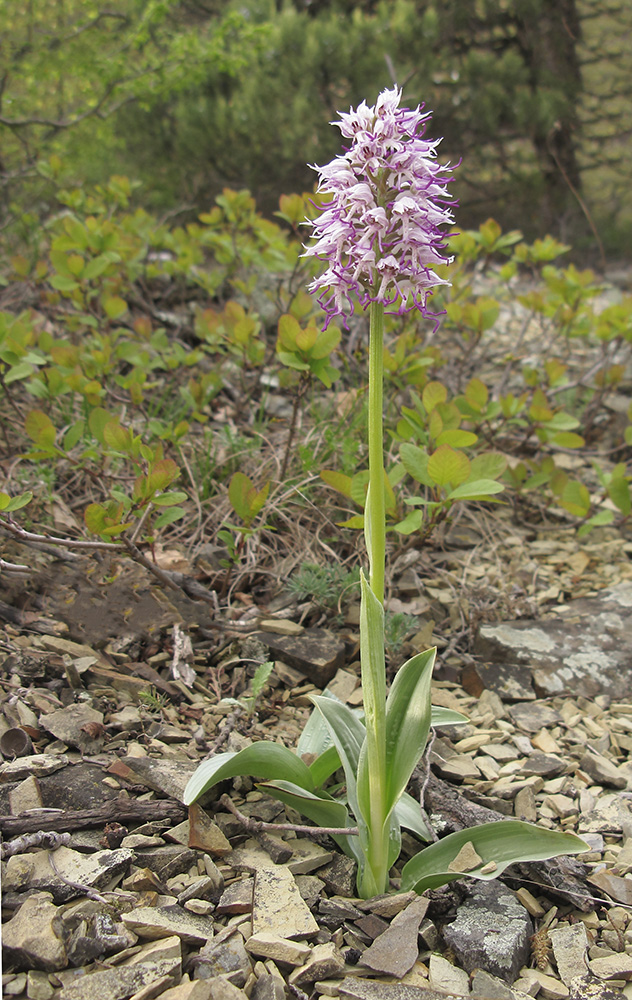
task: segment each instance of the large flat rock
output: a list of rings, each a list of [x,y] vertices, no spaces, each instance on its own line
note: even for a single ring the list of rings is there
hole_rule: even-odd
[[[533,696],[548,697],[564,694],[592,698],[603,693],[618,700],[632,696],[632,582],[626,581],[603,591],[597,597],[577,599],[556,613],[556,617],[540,620],[520,620],[481,626],[474,647],[476,654],[487,662],[480,669],[480,684],[495,691],[506,700],[522,700]]]

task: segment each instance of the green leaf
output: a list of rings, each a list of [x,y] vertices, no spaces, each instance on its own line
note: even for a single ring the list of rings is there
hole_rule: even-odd
[[[399,825],[412,832],[423,841],[431,841],[433,838],[433,834],[424,820],[419,802],[406,792],[404,792],[394,807],[394,814]]]
[[[336,747],[332,744],[325,750],[313,761],[309,765],[310,772],[315,785],[318,788],[322,787],[327,779],[341,767],[341,761]]]
[[[118,296],[103,296],[101,302],[104,310],[108,318],[112,320],[118,319],[128,311],[128,306],[125,300]]]
[[[447,401],[447,388],[440,383],[435,381],[430,381],[424,388],[422,394],[422,398],[423,406],[428,414],[439,404]]]
[[[81,438],[84,432],[85,426],[85,421],[80,419],[70,426],[63,439],[63,449],[67,452],[73,448]]]
[[[457,486],[466,480],[470,473],[470,463],[467,457],[462,452],[456,451],[447,445],[442,445],[428,458],[427,471],[433,482],[439,485],[453,485]]]
[[[153,526],[156,530],[162,528],[182,518],[186,513],[185,509],[178,506],[170,507],[157,517],[153,523]]]
[[[47,414],[39,410],[32,410],[27,415],[25,422],[25,430],[27,434],[39,447],[48,449],[54,446],[56,434],[55,427]]]
[[[495,480],[501,478],[507,467],[507,459],[503,454],[496,452],[485,452],[474,457],[471,461],[470,470],[470,474],[473,479],[488,479]]]
[[[625,518],[630,514],[632,508],[632,504],[629,481],[622,475],[611,480],[608,486],[608,495],[612,501]]]
[[[314,785],[309,770],[302,760],[284,746],[269,742],[257,742],[236,753],[221,753],[203,762],[189,780],[184,792],[183,803],[188,806],[220,781],[241,775],[245,775],[268,780],[287,779],[309,791],[314,791]]]
[[[400,521],[394,525],[394,530],[399,533],[407,535],[419,530],[421,527],[423,520],[423,510],[412,510]]]
[[[342,473],[325,469],[320,471],[320,478],[328,485],[349,499],[351,498],[351,486],[352,482],[351,477]]]
[[[558,447],[571,449],[584,447],[585,441],[583,437],[573,432],[561,432],[553,435],[550,439],[552,444],[558,445]]]
[[[400,458],[407,472],[414,480],[423,485],[431,487],[435,485],[435,481],[428,471],[428,465],[429,457],[427,451],[415,445],[409,443],[405,443],[400,446]]]
[[[433,728],[466,724],[470,721],[467,717],[456,711],[441,707],[431,706],[431,717],[430,724]]]
[[[472,432],[462,430],[458,429],[448,429],[441,432],[436,441],[437,445],[448,445],[454,448],[463,448],[468,447],[474,444],[478,441],[478,436]]]
[[[559,855],[581,853],[589,850],[588,844],[573,834],[547,830],[516,820],[504,820],[466,829],[452,834],[426,848],[407,862],[402,869],[402,891],[413,889],[420,894],[429,889],[433,889],[465,876],[487,881],[497,877],[510,865],[519,862],[546,860]],[[464,846],[470,841],[483,862],[477,869],[463,873],[451,871],[449,867]],[[479,869],[493,861],[496,866],[492,872],[482,873]]]
[[[494,480],[482,479],[475,481],[468,481],[457,487],[448,494],[446,499],[453,500],[479,500],[484,499],[491,495],[500,493],[504,491],[504,485]]]
[[[407,661],[396,673],[386,703],[386,769],[387,789],[386,808],[389,813],[405,790],[413,770],[423,754],[427,742],[431,716],[430,689],[436,649],[432,648],[416,655]]]
[[[156,506],[164,506],[166,507],[181,503],[189,499],[186,493],[178,491],[172,491],[156,495],[152,499],[152,503]]]
[[[103,442],[112,449],[126,453],[130,451],[132,444],[132,437],[131,433],[127,428],[123,428],[116,419],[110,419],[105,425],[99,428],[103,436]]]
[[[558,502],[566,510],[575,516],[580,517],[585,517],[590,510],[591,504],[590,495],[586,486],[578,481],[572,480],[567,483]]]
[[[7,494],[3,492],[0,492],[0,511],[8,513],[23,508],[32,500],[33,494],[30,490],[24,493],[17,496],[11,497]]]
[[[50,279],[50,283],[53,288],[64,293],[69,293],[80,287],[78,282],[73,278],[59,274],[55,274]]]
[[[365,727],[358,717],[347,705],[319,695],[312,700],[325,719],[345,773],[348,801],[356,818],[359,822],[361,818],[359,813],[357,799],[357,775],[360,752],[365,739],[366,733]]]

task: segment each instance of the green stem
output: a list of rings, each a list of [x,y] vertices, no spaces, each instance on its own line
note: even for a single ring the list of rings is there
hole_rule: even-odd
[[[387,781],[386,768],[386,726],[385,711],[386,691],[383,614],[386,539],[383,440],[383,304],[372,302],[370,309],[368,416],[369,484],[365,514],[365,535],[369,560],[369,586],[363,579],[360,632],[361,638],[361,658],[366,730],[365,759],[368,799],[361,804],[367,828],[366,863],[359,887],[360,894],[366,898],[388,890],[389,825],[386,821],[385,809]]]
[[[384,600],[385,557],[385,505],[383,439],[383,342],[384,308],[381,302],[372,302],[370,308],[369,380],[368,399],[368,428],[369,484],[365,517],[365,533],[370,564],[369,582],[373,592],[380,602]]]

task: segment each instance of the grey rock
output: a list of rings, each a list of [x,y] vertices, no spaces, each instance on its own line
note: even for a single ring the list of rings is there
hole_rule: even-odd
[[[27,997],[31,1000],[50,1000],[54,993],[54,989],[46,973],[41,971],[30,970],[27,975]]]
[[[247,994],[236,986],[229,980],[221,976],[219,976],[214,979],[206,981],[209,989],[208,1000],[248,1000]]]
[[[163,882],[172,877],[187,872],[197,862],[198,854],[194,851],[177,844],[154,848],[137,848],[134,852],[134,863],[142,868],[148,868]]]
[[[311,947],[298,941],[293,941],[265,931],[261,931],[250,936],[245,943],[246,950],[255,956],[266,958],[295,967],[302,965],[311,955]]]
[[[250,994],[250,1000],[286,1000],[286,993],[283,981],[277,976],[270,974],[263,974],[256,981]]]
[[[443,992],[465,996],[469,996],[469,977],[467,972],[450,962],[442,956],[433,953],[429,961],[429,985]]]
[[[482,970],[476,969],[473,975],[471,983],[471,994],[472,1000],[529,1000],[530,995],[516,989],[510,987],[499,979]]]
[[[131,770],[136,780],[144,784],[149,788],[182,802],[184,790],[189,779],[197,769],[197,765],[186,758],[180,759],[164,758],[140,757],[127,756],[118,761]]]
[[[588,971],[586,960],[586,953],[589,945],[585,925],[581,922],[574,924],[562,923],[557,927],[548,931],[559,976],[566,985],[570,987],[572,981],[586,976]]]
[[[9,790],[9,802],[11,814],[16,816],[31,809],[37,809],[42,808],[43,804],[39,783],[37,779],[32,775]]]
[[[8,974],[3,976],[2,987],[4,997],[16,996],[24,992],[26,988],[27,976],[26,972],[21,972],[10,978]]]
[[[250,877],[236,882],[230,883],[223,892],[217,906],[217,914],[236,914],[251,913],[253,906],[254,879]]]
[[[85,965],[103,955],[122,950],[135,944],[137,938],[117,918],[117,914],[114,908],[92,900],[84,899],[76,903],[67,905],[61,912],[61,922],[69,963],[76,967]]]
[[[562,721],[559,713],[545,704],[539,703],[520,703],[513,706],[509,709],[509,714],[513,722],[520,728],[527,732],[535,733],[541,729],[554,726]]]
[[[457,995],[419,986],[404,984],[389,984],[379,981],[346,976],[339,985],[339,995],[342,1000],[462,1000],[462,997]]]
[[[68,757],[62,754],[58,755],[48,754],[36,754],[30,756],[22,757],[0,764],[0,782],[12,782],[21,781],[32,775],[38,778],[48,775],[67,766],[69,762]]]
[[[523,764],[518,774],[520,776],[540,776],[546,778],[551,778],[557,776],[566,770],[567,765],[565,761],[555,755],[549,755],[541,753],[530,754]]]
[[[340,854],[335,856],[331,863],[319,869],[318,876],[324,882],[326,887],[332,894],[347,897],[355,897],[356,873],[356,863],[349,857]]]
[[[291,636],[283,636],[265,632],[256,633],[249,638],[263,642],[268,647],[271,659],[280,659],[298,670],[312,681],[318,688],[324,688],[340,668],[344,666],[346,658],[345,644],[326,630],[319,628],[304,629],[301,635]]]
[[[98,889],[110,884],[113,879],[126,873],[132,863],[133,853],[130,849],[119,849],[112,851],[100,851],[90,855],[84,855],[63,846],[52,852],[42,850],[32,854],[15,855],[8,860],[5,875],[5,890],[39,889],[51,892],[56,903],[65,902],[83,894],[82,886]],[[52,858],[58,874],[51,868],[50,857]]]
[[[316,981],[339,976],[344,972],[345,964],[343,956],[332,940],[326,943],[315,945],[308,960],[299,968],[294,969],[288,977],[288,981],[291,986],[300,986],[307,983],[312,983]]]
[[[302,897],[311,910],[316,906],[321,897],[325,885],[321,879],[312,875],[295,875],[295,881]]]
[[[490,651],[488,640],[487,627],[482,627],[475,645],[475,650],[484,660],[467,666],[461,673],[461,682],[465,690],[476,697],[484,687],[483,695],[488,690],[507,702],[535,700],[536,695],[531,674],[523,665],[501,660],[496,654],[493,645]]]
[[[93,752],[100,747],[103,742],[103,735],[95,737],[90,736],[90,730],[84,727],[96,724],[97,730],[103,723],[104,714],[83,703],[77,703],[47,714],[43,714],[40,718],[41,727],[69,746],[77,747],[84,752]]]
[[[194,979],[209,980],[223,976],[229,979],[232,984],[240,988],[244,986],[252,970],[252,963],[245,947],[243,937],[235,927],[228,927],[217,934],[216,938],[202,947],[196,959],[194,975]]]
[[[529,940],[534,931],[530,916],[511,891],[497,881],[475,885],[468,892],[464,903],[459,907],[456,920],[442,929],[444,940],[453,950],[460,965],[468,972],[480,968],[507,982],[513,982],[517,977],[519,970],[528,960],[530,952]]]
[[[532,677],[535,691],[540,698],[569,693],[593,699],[597,694],[607,694],[618,699],[632,695],[632,582],[625,581],[601,592],[598,597],[577,599],[558,611],[556,617],[537,621],[522,620],[481,626],[475,644],[475,651],[485,659],[499,664],[527,668]],[[492,670],[486,684],[503,695],[494,685]]]
[[[102,767],[83,761],[71,764],[70,769],[61,770],[40,779],[40,789],[45,807],[61,808],[67,810],[95,808],[118,797],[119,791],[103,783],[104,774]],[[85,835],[91,831],[80,831]]]
[[[175,936],[190,944],[206,944],[213,935],[213,922],[211,916],[198,916],[175,904],[162,907],[137,907],[128,913],[123,914],[122,920],[126,927],[142,938],[152,940]]]
[[[58,1000],[125,1000],[149,985],[163,978],[163,974],[149,962],[135,966],[119,967],[109,970],[99,971],[80,977],[76,981],[65,986],[58,994]]]
[[[194,881],[181,892],[177,897],[178,904],[181,905],[191,900],[207,900],[214,903],[218,902],[221,895],[222,890],[214,879],[208,876],[203,876]],[[223,877],[222,879],[222,888],[223,886]]]
[[[626,996],[623,992],[613,987],[607,983],[597,980],[590,976],[574,979],[570,986],[570,990],[568,1000],[621,1000]]]
[[[619,834],[624,830],[632,828],[632,810],[630,802],[624,799],[617,793],[605,793],[599,797],[589,815],[580,815],[578,833],[581,835],[585,833],[598,834]]]
[[[294,938],[308,937],[317,933],[319,928],[311,912],[300,894],[292,873],[282,865],[265,869],[261,869],[256,872],[254,882],[252,921],[252,932],[269,931],[281,937]]]
[[[33,968],[48,971],[53,971],[66,968],[68,962],[66,950],[62,938],[58,907],[54,905],[50,893],[39,892],[28,897],[17,912],[3,927],[2,943],[4,951],[18,967]]]
[[[418,957],[418,935],[420,924],[426,913],[429,903],[427,897],[419,897],[394,917],[390,925],[363,953],[361,959],[362,964],[377,972],[401,978],[412,969]]]
[[[580,768],[590,776],[596,784],[617,789],[624,789],[627,785],[627,781],[614,764],[600,754],[588,750],[581,758],[579,764]]]
[[[321,899],[318,905],[319,922],[331,929],[336,929],[344,924],[345,921],[358,919],[362,917],[362,912],[349,901],[343,897],[333,898],[329,899],[325,898]]]

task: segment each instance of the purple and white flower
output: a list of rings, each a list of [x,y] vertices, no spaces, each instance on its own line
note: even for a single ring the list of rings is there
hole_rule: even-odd
[[[381,302],[399,314],[415,308],[427,316],[426,301],[436,286],[450,284],[432,269],[438,265],[451,263],[452,257],[445,256],[444,234],[440,227],[453,224],[446,174],[454,168],[436,162],[436,148],[440,141],[422,138],[431,114],[399,107],[401,89],[384,90],[371,109],[363,101],[356,109],[341,115],[338,124],[343,136],[352,140],[348,150],[325,166],[313,168],[319,171],[318,190],[331,194],[320,216],[310,222],[316,242],[307,248],[304,256],[314,256],[329,263],[326,271],[311,283],[308,290],[319,293],[319,303],[327,315],[327,324],[334,315],[342,315],[344,324],[356,298],[364,308],[371,302]]]

